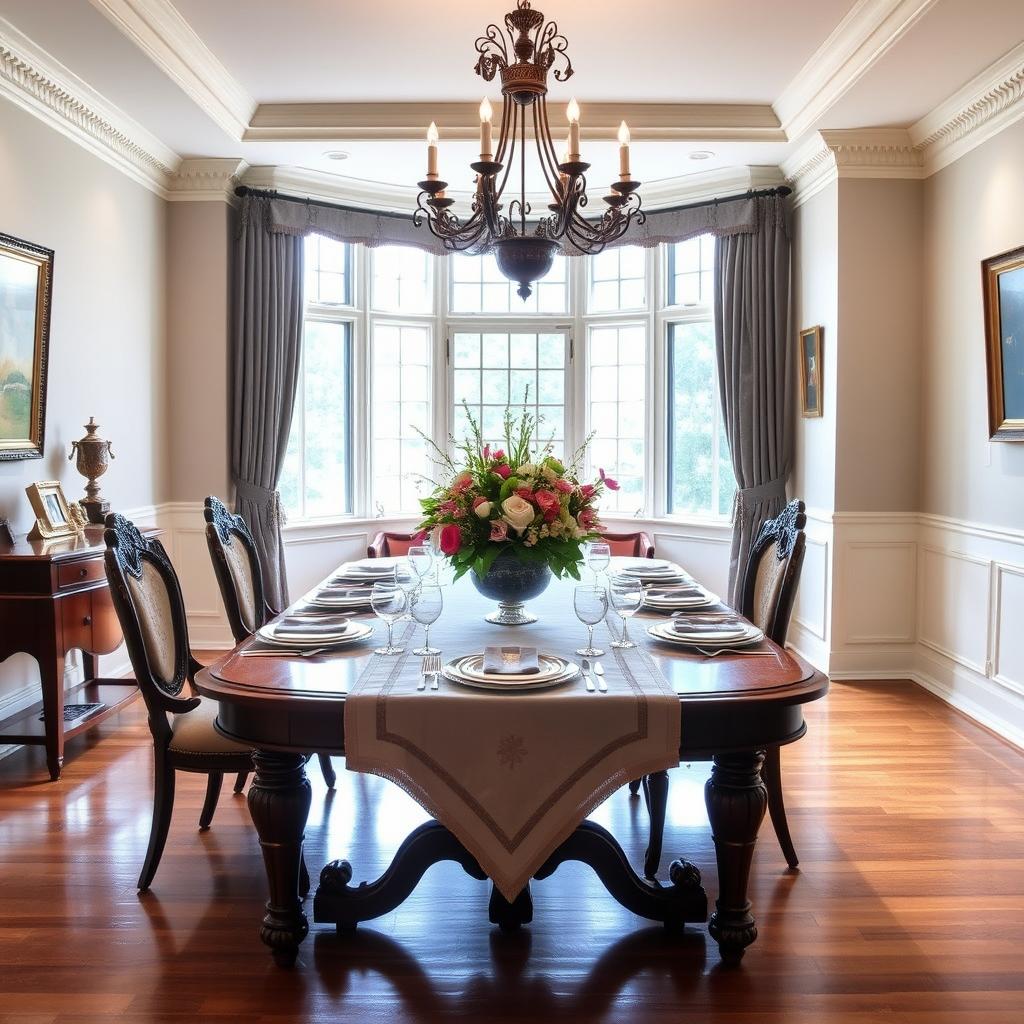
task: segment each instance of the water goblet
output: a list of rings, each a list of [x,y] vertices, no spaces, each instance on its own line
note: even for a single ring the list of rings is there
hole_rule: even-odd
[[[642,581],[622,576],[615,576],[610,580],[609,595],[611,606],[622,621],[622,637],[612,642],[612,647],[627,649],[637,646],[628,636],[628,620],[642,607],[644,596],[644,586]]]
[[[605,618],[608,610],[608,594],[604,587],[592,585],[576,586],[574,592],[574,607],[577,618],[587,626],[589,635],[587,647],[578,649],[575,653],[587,657],[597,657],[603,655],[604,651],[594,646],[593,632],[594,626]]]
[[[587,544],[585,549],[586,563],[594,574],[596,580],[600,574],[606,571],[610,564],[611,552],[610,545],[605,542],[595,541]]]
[[[434,556],[432,548],[424,544],[411,546],[408,551],[408,559],[410,566],[420,582],[425,582],[430,575],[434,562]]]
[[[422,656],[441,654],[440,649],[430,646],[429,635],[429,628],[439,617],[443,608],[443,601],[441,587],[434,585],[421,584],[409,597],[410,609],[413,619],[424,627],[425,633],[424,645],[413,650],[413,655]]]
[[[404,647],[395,647],[393,639],[393,623],[405,615],[408,608],[409,598],[407,592],[396,580],[374,582],[371,594],[371,607],[375,614],[387,625],[388,637],[386,646],[376,648],[375,653],[382,655],[397,655],[404,651]]]

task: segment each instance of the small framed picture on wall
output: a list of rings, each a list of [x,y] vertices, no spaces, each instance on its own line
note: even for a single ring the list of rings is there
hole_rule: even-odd
[[[990,439],[998,441],[1024,441],[1024,246],[982,261],[985,324],[989,427]]]
[[[822,327],[818,325],[801,331],[798,338],[801,409],[802,416],[806,418],[822,417]]]

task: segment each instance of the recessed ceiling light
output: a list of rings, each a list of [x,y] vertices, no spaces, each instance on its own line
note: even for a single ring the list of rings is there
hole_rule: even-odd
[[[335,161],[342,161],[348,159],[350,153],[340,150],[333,150],[324,152],[324,158]]]
[[[689,159],[697,161],[702,161],[710,159],[714,157],[714,152],[707,150],[700,150],[689,153]]]

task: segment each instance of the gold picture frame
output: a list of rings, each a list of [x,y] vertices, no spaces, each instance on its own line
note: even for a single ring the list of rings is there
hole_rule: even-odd
[[[822,337],[823,329],[818,325],[800,331],[798,337],[798,358],[800,381],[801,414],[805,418],[817,418],[823,415]]]
[[[982,261],[982,279],[984,301],[989,437],[995,441],[1024,441],[1024,246]]]
[[[26,486],[26,493],[36,517],[36,525],[29,534],[29,539],[47,540],[78,535],[82,530],[79,518],[72,510],[64,494],[59,481],[41,481]]]
[[[48,355],[54,251],[0,232],[0,461],[42,458],[44,447]]]

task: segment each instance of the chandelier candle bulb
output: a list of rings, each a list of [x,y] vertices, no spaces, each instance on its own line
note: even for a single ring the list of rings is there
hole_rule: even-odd
[[[435,123],[431,122],[427,132],[427,179],[436,179],[438,176],[438,131]]]
[[[625,181],[630,181],[630,160],[629,156],[630,134],[627,124],[623,121],[620,125],[618,132],[620,173],[620,180]]]
[[[567,116],[569,123],[568,149],[570,161],[580,161],[580,110],[576,99],[572,98],[567,107]]]
[[[479,110],[481,122],[480,129],[480,151],[481,161],[489,161],[493,158],[492,137],[492,121],[493,113],[491,105],[487,97],[483,98]]]

